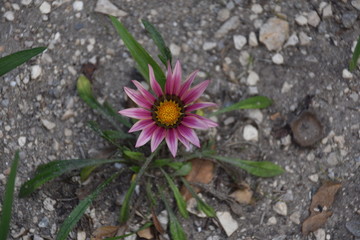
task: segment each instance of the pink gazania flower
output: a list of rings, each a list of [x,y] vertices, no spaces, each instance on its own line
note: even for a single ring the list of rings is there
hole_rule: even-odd
[[[207,107],[216,106],[216,104],[209,102],[195,102],[203,93],[207,87],[210,81],[206,80],[191,88],[190,87],[196,76],[198,71],[193,72],[184,83],[181,82],[182,76],[182,72],[179,60],[175,65],[173,73],[170,66],[168,68],[164,92],[155,78],[153,69],[149,64],[150,85],[154,93],[154,95],[147,91],[137,80],[132,80],[137,89],[135,90],[125,87],[126,94],[140,107],[136,108],[131,108],[119,111],[120,114],[132,118],[139,119],[128,132],[142,131],[139,136],[135,146],[138,147],[142,146],[151,140],[151,151],[154,151],[164,139],[171,153],[175,158],[178,147],[178,139],[188,150],[190,147],[190,143],[200,148],[200,142],[194,130],[195,129],[206,129],[218,126],[217,123],[206,118],[193,113],[193,111]]]

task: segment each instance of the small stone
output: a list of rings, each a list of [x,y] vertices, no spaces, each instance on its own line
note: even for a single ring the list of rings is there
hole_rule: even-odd
[[[76,11],[82,11],[84,6],[84,3],[81,1],[75,1],[73,4],[73,10]]]
[[[348,96],[355,102],[357,102],[359,98],[359,95],[355,92],[352,93]]]
[[[345,79],[352,79],[353,78],[353,74],[347,69],[343,69],[342,73],[342,77]]]
[[[257,37],[255,33],[256,32],[250,32],[248,41],[250,46],[254,47],[258,46],[258,42]]]
[[[326,233],[324,229],[321,228],[319,229],[314,232],[315,238],[317,240],[326,240]]]
[[[250,54],[246,51],[242,51],[240,52],[239,61],[242,66],[246,66],[249,65],[250,59]]]
[[[329,165],[331,166],[335,166],[337,165],[339,161],[338,162],[338,157],[336,153],[334,152],[333,152],[329,154],[326,160]]]
[[[248,118],[253,120],[258,124],[260,124],[263,120],[263,115],[261,111],[262,110],[256,109],[249,109],[247,112],[247,114]]]
[[[319,179],[319,178],[318,174],[313,174],[309,176],[308,175],[309,180],[315,183],[317,183]]]
[[[230,10],[226,8],[222,9],[218,12],[217,19],[219,21],[223,22],[227,20],[230,16]]]
[[[86,240],[86,233],[84,231],[81,231],[77,232],[77,240]]]
[[[43,125],[46,129],[51,130],[56,127],[56,124],[45,119],[41,119],[41,121]]]
[[[243,130],[243,137],[245,141],[256,141],[254,142],[258,141],[258,130],[252,125],[249,124],[245,126]]]
[[[286,93],[290,91],[292,89],[293,85],[288,83],[289,82],[284,82],[281,90],[281,93]]]
[[[21,4],[25,6],[27,6],[31,4],[32,2],[32,0],[21,0]]]
[[[228,32],[232,30],[237,29],[240,24],[240,21],[238,16],[233,16],[222,25],[219,30],[217,30],[214,36],[216,37],[214,38],[221,38],[228,34]]]
[[[163,229],[167,229],[167,226],[169,221],[168,214],[166,210],[163,210],[157,217]]]
[[[269,19],[266,23],[261,26],[260,30],[259,39],[267,48],[270,51],[274,50],[277,51],[281,49],[283,44],[287,39],[289,35],[289,25],[287,21],[274,17]]]
[[[319,24],[321,20],[317,12],[315,11],[310,11],[307,16],[307,21],[309,25],[313,27],[317,27]]]
[[[34,240],[45,240],[43,238],[36,234],[34,234],[33,239]]]
[[[212,49],[216,47],[217,43],[215,42],[205,42],[203,45],[203,50],[207,51]]]
[[[352,0],[351,3],[351,5],[355,8],[360,11],[360,0]]]
[[[252,86],[256,85],[257,83],[260,79],[257,73],[251,70],[250,69],[249,74],[247,78],[247,82],[246,80],[247,85]]]
[[[181,47],[173,43],[171,43],[169,47],[172,54],[176,56],[180,55],[181,49]]]
[[[246,37],[242,35],[234,35],[233,38],[234,44],[236,49],[239,50],[240,50],[246,45],[247,41]]]
[[[49,211],[53,211],[55,210],[54,207],[55,203],[56,205],[56,201],[50,198],[46,198],[43,202],[44,206],[45,209]]]
[[[6,11],[8,12],[5,12],[3,16],[4,16],[7,21],[13,21],[15,18],[14,12],[10,11]]]
[[[15,11],[19,11],[20,10],[20,6],[18,4],[14,3],[13,5],[12,3],[12,7]]]
[[[344,13],[342,16],[342,22],[345,28],[352,28],[352,27],[356,21],[358,17],[358,13],[355,11],[351,11]]]
[[[273,216],[269,218],[267,222],[267,225],[276,225],[277,224],[277,220],[275,216]]]
[[[42,228],[46,228],[49,224],[49,219],[46,217],[44,217],[38,224],[39,227]]]
[[[273,63],[278,64],[276,65],[280,65],[284,63],[284,59],[282,55],[280,53],[276,53],[276,54],[272,56],[272,59]]]
[[[273,206],[273,210],[280,215],[285,216],[287,215],[287,206],[285,202],[280,201],[278,202]]]
[[[237,221],[233,219],[230,213],[228,212],[216,212],[216,215],[220,223],[228,237],[230,237],[238,228],[239,227]]]
[[[44,1],[40,6],[39,8],[42,14],[47,14],[51,12],[51,6],[48,2]]]
[[[42,72],[42,68],[39,65],[35,65],[31,67],[31,79],[35,79],[39,78]]]
[[[301,215],[299,211],[298,211],[294,212],[294,213],[289,216],[291,217],[289,217],[292,222],[294,222],[294,223],[299,225],[300,223],[300,219]]]
[[[322,13],[322,17],[324,18],[331,17],[333,14],[332,10],[332,6],[330,3],[328,4],[323,8]]]
[[[26,137],[24,136],[22,136],[18,138],[18,143],[20,147],[21,147],[25,146],[26,142]]]
[[[346,222],[345,227],[346,225],[347,230],[353,235],[356,237],[360,237],[360,221],[348,221],[350,222]]]
[[[299,33],[300,45],[305,46],[303,45],[308,45],[310,43],[311,39],[311,37],[309,37],[306,33],[302,32]]]
[[[96,12],[102,13],[107,15],[111,15],[117,17],[124,17],[128,15],[128,13],[120,9],[108,0],[98,0],[96,4],[96,6],[94,10]]]
[[[296,34],[297,33],[293,33],[288,39],[284,46],[285,48],[289,46],[295,46],[299,43],[299,39]]]
[[[224,120],[224,125],[226,126],[231,124],[235,122],[235,118],[231,116],[229,117],[228,118]]]
[[[301,26],[307,25],[308,21],[308,20],[305,16],[301,15],[300,15],[296,17],[295,20],[296,23]]]
[[[318,142],[323,136],[323,127],[320,121],[315,114],[309,111],[304,111],[300,116],[293,121],[292,121],[290,125],[293,135],[294,140],[301,146],[303,147],[307,147],[312,146]]]
[[[67,128],[64,129],[64,134],[67,138],[68,137],[72,136],[72,130],[71,130]]]
[[[251,7],[251,11],[255,13],[256,14],[261,14],[263,11],[263,9],[261,5],[259,4],[253,4]]]

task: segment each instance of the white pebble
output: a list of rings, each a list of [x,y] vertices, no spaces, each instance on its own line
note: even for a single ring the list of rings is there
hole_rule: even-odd
[[[321,20],[317,12],[315,11],[310,11],[307,16],[307,21],[310,26],[317,27],[319,24]]]
[[[72,130],[71,130],[67,128],[65,128],[64,131],[64,135],[67,137],[72,136]]]
[[[253,71],[249,71],[249,74],[247,78],[247,85],[252,86],[256,85],[259,80],[259,77],[257,73]]]
[[[281,93],[286,93],[290,91],[293,86],[294,85],[287,83],[289,82],[284,82],[281,90]]]
[[[310,37],[305,33],[303,32],[301,32],[299,33],[300,45],[308,45],[310,42],[311,41],[311,37]]]
[[[32,0],[21,0],[21,4],[27,6],[31,4],[32,2]]]
[[[254,47],[258,46],[258,42],[257,37],[255,33],[256,32],[250,32],[249,36],[249,40],[247,41],[249,41],[249,45],[253,47]]]
[[[170,48],[171,53],[176,56],[180,55],[181,49],[181,47],[173,43],[171,43],[169,48]]]
[[[84,5],[82,1],[75,1],[73,4],[73,10],[76,11],[82,11],[83,9],[83,8]]]
[[[294,212],[294,213],[289,216],[291,217],[289,217],[292,222],[294,222],[294,223],[299,225],[300,223],[300,219],[301,215],[299,211],[298,211]]]
[[[321,229],[316,230],[314,233],[316,240],[325,240],[326,237],[326,233],[324,229],[320,228]]]
[[[7,21],[13,21],[15,19],[14,12],[10,11],[8,11],[4,13],[4,16]]]
[[[319,178],[318,174],[313,174],[309,176],[308,175],[309,180],[315,183],[317,183],[319,179]]]
[[[342,73],[342,77],[345,79],[352,79],[353,78],[353,74],[348,70],[347,69],[343,69]]]
[[[327,4],[323,9],[322,14],[323,18],[331,17],[333,15],[332,8],[331,4]]]
[[[300,15],[296,17],[295,20],[298,25],[303,26],[307,24],[308,23],[308,19],[304,16],[302,15]]]
[[[228,237],[232,235],[238,228],[239,227],[237,221],[233,219],[233,218],[229,212],[216,212],[216,215],[220,223]]]
[[[273,225],[277,224],[277,220],[275,216],[273,216],[269,218],[267,222],[267,225]]]
[[[278,202],[273,206],[273,210],[280,215],[285,216],[287,215],[287,206],[285,202],[280,201]]]
[[[35,79],[39,78],[42,72],[42,68],[39,65],[35,65],[31,67],[31,79]]]
[[[258,130],[253,126],[249,124],[245,126],[243,130],[243,137],[245,141],[256,141],[254,142],[258,141]]]
[[[203,50],[208,51],[206,50],[210,50],[216,47],[217,43],[215,42],[205,42],[203,45]]]
[[[23,147],[26,143],[26,137],[22,136],[18,138],[18,143],[20,147]]]
[[[253,4],[251,7],[251,11],[255,13],[255,14],[259,14],[263,12],[263,9],[261,5],[259,4]]]
[[[56,124],[45,119],[41,119],[41,121],[44,127],[48,129],[49,130],[51,130],[56,127]]]
[[[247,115],[250,119],[254,120],[257,124],[260,124],[263,120],[263,116],[262,112],[258,109],[250,109],[247,111]]]
[[[239,50],[240,50],[246,45],[247,41],[246,37],[242,35],[234,35],[233,38],[234,44],[236,49]]]
[[[13,5],[12,3],[12,7],[15,11],[19,11],[20,10],[20,6],[18,4],[14,3]]]
[[[299,43],[299,39],[296,34],[295,31],[288,39],[284,46],[285,47],[291,46],[295,46]]]
[[[54,200],[50,198],[46,198],[43,202],[44,206],[45,209],[49,211],[53,211],[55,210],[54,207],[55,203],[56,205],[56,200]]]
[[[39,8],[42,14],[47,14],[51,12],[51,6],[48,2],[44,1],[40,6]]]
[[[85,231],[81,231],[77,232],[77,240],[86,240],[86,235]]]
[[[280,53],[276,53],[276,54],[272,56],[272,59],[273,63],[277,64],[278,65],[282,64],[284,63],[284,59],[282,55]]]

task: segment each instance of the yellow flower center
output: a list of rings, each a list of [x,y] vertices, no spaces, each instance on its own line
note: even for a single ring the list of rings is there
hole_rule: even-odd
[[[184,110],[182,102],[175,96],[171,95],[167,95],[162,97],[156,101],[152,109],[153,111],[153,120],[160,126],[166,128],[171,128],[176,127],[181,120],[182,119]]]

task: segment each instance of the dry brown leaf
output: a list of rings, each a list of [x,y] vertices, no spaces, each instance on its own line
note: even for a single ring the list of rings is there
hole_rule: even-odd
[[[93,233],[91,239],[92,240],[101,240],[105,237],[114,237],[117,232],[119,228],[119,226],[104,226],[97,228]]]
[[[141,230],[137,232],[137,235],[141,238],[149,239],[153,239],[154,238],[154,234],[153,236],[150,226],[149,228],[146,228]]]
[[[313,232],[320,228],[326,222],[328,218],[332,216],[332,212],[330,211],[324,211],[320,213],[319,214],[308,217],[303,223],[302,226],[302,231],[303,235],[307,235],[311,232]]]
[[[206,184],[210,183],[213,178],[214,172],[214,163],[211,161],[204,159],[193,159],[189,161],[192,163],[192,168],[190,172],[185,178],[187,181],[192,182],[196,182]],[[187,202],[192,196],[185,186],[182,186],[181,193]],[[201,189],[197,187],[193,187],[193,188],[197,194],[200,190]]]
[[[335,196],[337,192],[341,187],[341,183],[331,182],[330,181],[324,183],[318,190],[314,196],[313,196],[309,211],[310,211],[310,215],[303,223],[302,228],[302,232],[305,236],[311,232],[315,231],[323,225],[332,214],[329,210],[333,203]]]
[[[252,201],[253,192],[247,184],[245,185],[244,183],[244,188],[240,189],[239,189],[235,191],[231,194],[230,193],[230,197],[234,198],[236,201],[242,204],[250,204]]]
[[[164,230],[154,211],[153,209],[152,211],[152,220],[154,224],[154,226],[157,232],[159,232],[161,234],[165,233],[164,232]]]

